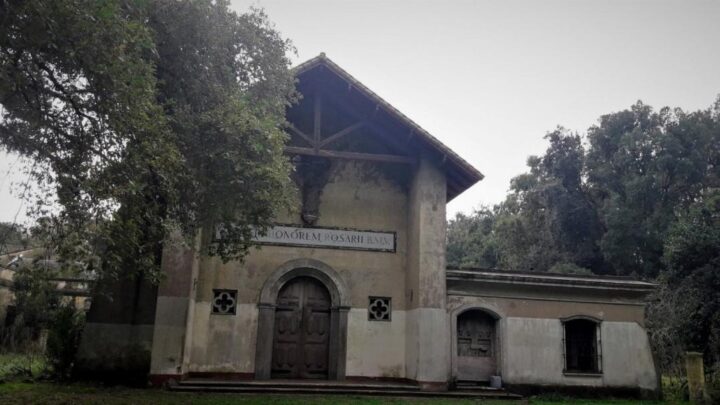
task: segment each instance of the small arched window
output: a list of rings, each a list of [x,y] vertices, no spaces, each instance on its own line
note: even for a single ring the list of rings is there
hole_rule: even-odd
[[[584,318],[571,318],[563,321],[564,331],[564,347],[565,367],[564,372],[569,373],[602,373],[600,329],[600,322],[592,319]]]

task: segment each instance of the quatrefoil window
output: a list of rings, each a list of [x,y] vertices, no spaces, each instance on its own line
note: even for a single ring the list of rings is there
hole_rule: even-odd
[[[226,290],[214,289],[213,292],[214,295],[212,303],[212,314],[218,314],[233,315],[236,313],[237,291],[235,290]]]
[[[371,321],[391,321],[391,297],[369,297],[368,318]]]

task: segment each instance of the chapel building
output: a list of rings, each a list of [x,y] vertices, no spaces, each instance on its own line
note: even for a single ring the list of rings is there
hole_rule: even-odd
[[[148,361],[150,380],[155,383],[196,378],[270,380],[274,379],[379,380],[411,382],[424,390],[451,390],[458,382],[483,383],[499,377],[505,387],[523,390],[546,387],[588,387],[648,395],[658,392],[658,377],[644,324],[645,297],[655,285],[624,278],[446,268],[446,203],[483,178],[479,171],[322,54],[295,68],[302,100],[287,112],[291,137],[285,149],[295,167],[294,179],[298,189],[295,209],[278,218],[267,234],[255,236],[260,249],[253,249],[244,261],[227,262],[172,245],[165,248],[162,267],[166,277],[157,288],[146,286],[120,291],[113,304],[102,300],[88,322],[80,352],[79,366],[88,369],[129,364],[119,359],[131,352],[135,362]],[[205,229],[199,243],[214,233]]]

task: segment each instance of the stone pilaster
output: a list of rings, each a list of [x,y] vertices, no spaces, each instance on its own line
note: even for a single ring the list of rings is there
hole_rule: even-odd
[[[426,160],[422,160],[417,168],[410,190],[410,202],[408,224],[408,257],[406,279],[407,316],[406,337],[406,373],[407,377],[418,381],[423,389],[434,390],[446,390],[449,376],[449,327],[446,309],[445,251],[446,237],[446,182],[444,173]]]
[[[152,349],[150,379],[155,384],[161,383],[170,379],[177,379],[187,372],[190,359],[192,344],[194,307],[199,264],[198,247],[199,249],[199,236],[196,240],[196,246],[190,247],[178,241],[168,242],[164,248],[162,260],[162,271],[165,277],[159,286],[155,318]]]

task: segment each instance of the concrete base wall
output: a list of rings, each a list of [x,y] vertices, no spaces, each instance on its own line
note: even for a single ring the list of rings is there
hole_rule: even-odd
[[[406,342],[406,377],[424,383],[438,383],[447,384],[450,376],[449,369],[450,362],[449,351],[450,344],[449,337],[449,318],[445,309],[429,308],[419,308],[407,311]]]
[[[77,354],[77,361],[74,371],[78,376],[96,379],[117,379],[129,382],[141,382],[145,380],[150,364],[154,325],[141,325],[102,323],[87,323],[83,331],[82,341]]]
[[[189,303],[189,299],[185,297],[177,297],[159,296],[157,302],[155,328],[153,336],[153,345],[151,374],[173,374],[182,372],[180,365],[183,356],[182,349],[184,345],[186,330],[186,320]]]
[[[237,304],[236,315],[211,315],[211,304],[207,302],[198,302],[195,306],[195,319],[197,325],[207,325],[207,327],[196,327],[192,341],[192,354],[189,366],[189,372],[245,373],[253,373],[255,368],[255,358],[258,309],[256,304]]]
[[[348,376],[361,377],[405,378],[405,341],[406,311],[392,311],[391,322],[377,321],[368,321],[368,310],[364,308],[353,308],[349,311],[346,373]]]
[[[157,301],[157,288],[144,278],[127,275],[114,280],[102,280],[98,282],[86,320],[73,372],[78,377],[135,384],[146,384],[151,365],[151,356],[154,330],[155,312]]]

